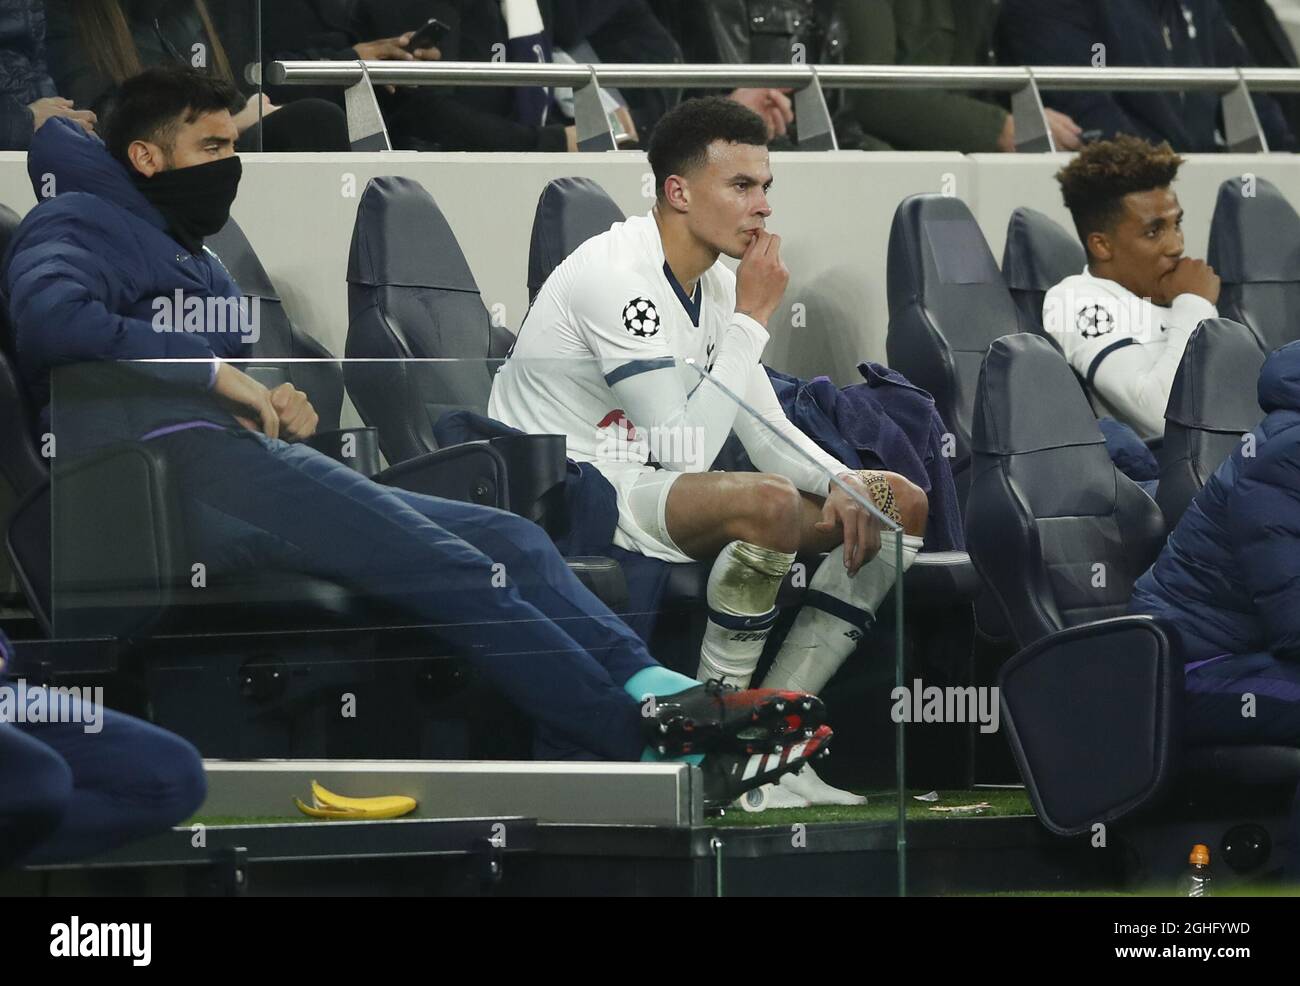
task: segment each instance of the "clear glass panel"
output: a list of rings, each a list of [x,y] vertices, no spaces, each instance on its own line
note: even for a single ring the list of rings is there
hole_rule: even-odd
[[[874,478],[840,467],[788,425],[752,377],[744,394],[692,363],[665,361],[646,367],[514,358],[503,360],[233,360],[230,364],[267,388],[282,442],[261,435],[249,405],[233,418],[209,360],[85,364],[60,368],[52,379],[51,612],[56,636],[115,639],[137,701],[155,720],[193,740],[207,756],[552,761],[562,764],[519,813],[587,821],[715,826],[704,841],[720,892],[762,892],[747,868],[727,865],[777,826],[791,833],[788,849],[824,866],[813,827],[828,820],[860,822],[861,848],[873,860],[860,892],[893,893],[903,888],[905,856],[903,725],[890,712],[892,691],[904,685],[903,587],[908,545],[890,532],[896,523],[876,506],[889,498]],[[823,782],[867,795],[864,807],[751,810],[777,798],[773,789],[735,801],[737,775],[773,769],[823,742],[818,709],[784,709],[782,749],[721,773],[719,753],[695,771],[674,768],[673,724],[657,734],[659,703],[700,673],[702,647],[713,663],[751,685],[824,693],[839,756],[815,763]],[[608,407],[608,380],[635,371],[683,397],[687,415],[642,428],[625,409]],[[751,584],[710,615],[707,588],[713,568]],[[850,577],[843,567],[843,518],[865,539],[862,569]],[[336,430],[344,384],[369,428]],[[574,758],[614,762],[597,781],[563,775]],[[201,322],[249,334],[253,311]],[[308,418],[292,392],[304,393],[325,419],[302,441]],[[631,676],[658,664],[649,684],[632,697]],[[777,548],[792,537],[800,543],[793,565]],[[775,623],[761,611],[777,582]],[[510,811],[508,797],[480,807],[484,813]],[[756,463],[794,483],[761,479]],[[590,697],[596,679],[617,696]],[[488,412],[531,435],[511,435]],[[751,741],[770,746],[766,724]]]
[[[833,787],[867,795],[858,818],[876,823],[864,840],[878,852],[882,833],[896,846],[893,871],[863,893],[906,893],[906,847],[907,801],[904,718],[894,714],[898,696],[911,692],[905,681],[905,579],[893,576],[910,568],[921,539],[906,537],[886,474],[871,470],[853,470],[835,460],[792,423],[778,402],[752,378],[744,393],[691,360],[678,366],[705,388],[711,387],[737,406],[732,440],[744,438],[739,451],[750,466],[795,480],[804,501],[803,533],[791,587],[806,587],[806,594],[786,598],[793,622],[783,640],[775,632],[765,654],[774,657],[765,685],[806,688],[824,696],[836,714],[830,723],[852,755],[816,766],[817,773]],[[811,819],[841,811],[809,808]],[[843,564],[847,555],[858,561],[851,574]],[[824,533],[815,529],[818,522],[834,522]],[[714,851],[725,854],[725,839]],[[853,506],[860,512],[851,520]]]

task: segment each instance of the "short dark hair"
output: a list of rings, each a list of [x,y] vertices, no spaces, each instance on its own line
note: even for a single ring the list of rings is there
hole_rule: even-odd
[[[226,110],[235,113],[243,107],[244,99],[231,83],[185,66],[152,67],[124,81],[112,94],[104,108],[103,136],[109,152],[124,165],[129,165],[127,150],[135,140],[147,140],[169,149],[179,125],[192,123],[204,114]]]
[[[1088,236],[1094,232],[1110,232],[1123,214],[1123,197],[1128,194],[1163,188],[1172,184],[1183,160],[1166,141],[1156,145],[1132,135],[1120,135],[1113,139],[1089,144],[1056,175],[1067,207],[1072,215],[1078,236],[1086,251]]]
[[[665,179],[674,174],[682,174],[707,162],[707,148],[715,141],[763,146],[768,142],[767,126],[759,115],[725,96],[688,99],[665,114],[655,125],[648,150],[648,159],[655,178],[657,195],[663,197]]]

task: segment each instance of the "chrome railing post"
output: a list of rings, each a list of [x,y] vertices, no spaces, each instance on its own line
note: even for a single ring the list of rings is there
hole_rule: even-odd
[[[1046,116],[1038,86],[1032,69],[1026,69],[1028,78],[1026,85],[1012,94],[1012,112],[1015,134],[1015,147],[1018,152],[1053,152],[1057,150]]]
[[[1229,151],[1246,153],[1268,151],[1267,139],[1263,131],[1247,85],[1240,69],[1237,69],[1238,83],[1222,96],[1221,102],[1224,126],[1224,138]]]
[[[811,79],[794,93],[794,106],[799,148],[809,150],[839,150],[832,120],[815,66],[809,66]]]
[[[575,122],[577,134],[577,146],[579,151],[607,151],[616,149],[616,141],[601,99],[601,91],[595,67],[591,66],[589,81],[574,89],[575,111]]]
[[[365,61],[358,61],[361,71],[361,80],[345,90],[345,106],[351,150],[355,152],[376,151],[388,151],[392,148],[374,88]]]

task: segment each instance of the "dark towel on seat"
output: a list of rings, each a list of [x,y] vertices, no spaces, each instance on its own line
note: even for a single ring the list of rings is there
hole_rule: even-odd
[[[829,454],[854,469],[878,469],[898,473],[919,486],[930,499],[924,551],[964,550],[964,532],[949,458],[944,455],[946,430],[930,396],[896,371],[868,361],[857,365],[866,382],[838,389],[825,375],[806,381],[766,368],[777,395],[788,418]]]

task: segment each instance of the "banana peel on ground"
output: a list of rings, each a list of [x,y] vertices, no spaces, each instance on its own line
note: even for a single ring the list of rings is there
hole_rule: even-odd
[[[302,813],[314,818],[356,820],[378,820],[396,818],[408,814],[418,806],[416,800],[408,796],[387,796],[363,798],[350,798],[333,793],[314,780],[311,784],[313,802],[310,806],[297,797],[292,800]]]

